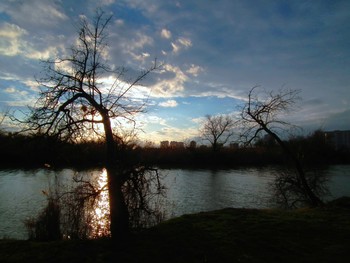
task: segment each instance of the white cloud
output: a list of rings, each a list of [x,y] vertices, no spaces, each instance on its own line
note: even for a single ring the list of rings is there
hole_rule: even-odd
[[[148,115],[150,116],[146,116],[147,122],[148,123],[155,124],[159,124],[165,126],[166,126],[166,120],[158,116],[154,115]]]
[[[62,36],[48,37],[44,39],[43,38],[37,39],[25,39],[28,35],[27,31],[14,24],[5,23],[0,26],[0,54],[7,56],[16,56],[20,55],[30,59],[34,59],[36,60],[41,59],[45,60],[55,56],[58,52],[58,48],[64,49],[60,42]],[[38,45],[36,45],[35,41],[42,43],[47,43],[46,47],[42,48]],[[54,45],[50,45],[50,43],[54,43]]]
[[[170,39],[172,35],[170,31],[166,29],[162,29],[161,32],[161,37],[166,39]]]
[[[37,92],[41,90],[39,90],[40,84],[38,82],[31,79],[27,79],[29,80],[23,80],[22,82],[27,86],[33,91]]]
[[[185,47],[191,47],[192,45],[192,41],[190,39],[186,38],[180,38],[179,37],[178,42]]]
[[[115,24],[118,26],[123,26],[125,24],[124,20],[120,19],[116,19],[118,20],[115,20]]]
[[[167,101],[159,103],[159,106],[164,107],[174,107],[178,106],[178,103],[174,100],[167,100]]]
[[[144,33],[140,32],[138,32],[130,39],[125,39],[125,40],[121,42],[123,43],[121,48],[135,60],[139,62],[145,62],[148,57],[149,59],[150,55],[149,53],[145,51],[146,46],[152,46],[154,42],[153,38]]]
[[[24,96],[25,96],[29,93],[27,91],[23,90],[16,89],[15,87],[11,86],[9,87],[4,90],[6,93],[19,95]]]
[[[26,30],[25,30],[14,24],[12,24],[5,22],[0,27],[0,37],[3,37],[12,39],[17,38],[24,34],[26,34]]]
[[[133,40],[128,43],[130,45],[130,49],[132,50],[145,48],[143,47],[147,45],[152,45],[154,41],[153,42],[153,38],[141,32],[137,32],[136,35],[136,36]]]
[[[33,28],[36,27],[40,28],[41,26],[48,27],[55,27],[59,26],[61,22],[68,19],[68,18],[60,6],[58,1],[34,0],[29,1],[10,1],[3,7],[6,13],[10,15],[13,20],[19,25],[23,27],[29,27]]]
[[[198,136],[198,127],[180,128],[169,126],[168,126],[156,131],[148,132],[147,134],[143,134],[141,137],[142,140],[146,140],[155,142],[166,141],[164,140],[172,141],[176,141],[183,142],[190,138],[192,138]]]
[[[178,67],[170,65],[171,64],[167,64],[163,66],[164,70],[161,74],[170,73],[174,74],[172,78],[165,79],[161,79],[152,87],[152,91],[151,95],[157,97],[173,97],[177,95],[179,96],[184,89],[184,84],[188,79],[187,75]]]
[[[14,24],[6,23],[5,21],[0,27],[0,54],[7,56],[14,56],[20,53],[24,45],[23,40],[22,42],[21,37],[26,34],[27,34],[26,30],[25,30]]]
[[[125,97],[132,99],[135,102],[140,100],[140,104],[143,104],[145,99],[149,98],[149,95],[150,91],[148,87],[141,85],[135,85],[130,89],[129,90],[130,84],[131,83],[126,82],[121,79],[117,79],[115,75],[111,75],[100,78],[101,87],[100,85],[101,91],[104,95],[105,94],[111,93],[112,96],[118,96],[123,93],[126,92]]]
[[[197,117],[199,118],[195,118],[191,119],[192,122],[196,124],[202,124],[205,119],[205,117]]]
[[[35,101],[35,98],[24,98],[21,100],[12,100],[7,102],[7,106],[12,107],[27,107],[29,105],[34,105]]]
[[[196,77],[200,74],[199,73],[204,71],[204,68],[201,67],[197,65],[191,64],[190,68],[189,68],[186,72]]]
[[[186,49],[192,46],[192,41],[190,39],[181,37],[183,38],[181,38],[177,39],[175,43],[173,42],[171,42],[172,50],[173,53],[178,53],[180,50],[185,49]]]
[[[146,62],[145,61],[149,56],[150,58],[150,54],[146,52],[141,53],[140,55],[136,55],[135,53],[130,52],[130,54],[133,58],[134,60],[142,62]]]
[[[36,50],[29,48],[26,51],[25,56],[28,58],[37,60],[39,59],[46,60],[56,56],[54,55],[58,53],[57,47],[53,46],[50,46],[43,50]]]
[[[172,41],[171,45],[173,49],[173,51],[172,49],[173,53],[177,53],[180,49],[180,47],[174,43]]]
[[[6,93],[15,93],[16,91],[17,90],[13,87],[9,87],[4,90]]]
[[[196,123],[192,126],[185,128],[179,128],[169,124],[168,121],[173,118],[164,119],[158,116],[154,115],[140,115],[139,118],[138,123],[142,122],[143,126],[142,129],[147,130],[147,133],[139,133],[141,141],[151,141],[156,143],[162,141],[166,140],[185,141],[189,138],[192,138],[198,136],[198,126]]]
[[[2,101],[5,102],[7,106],[14,107],[24,107],[29,105],[33,105],[36,99],[35,98],[33,95],[34,94],[29,94],[28,91],[24,90],[17,89],[16,87],[11,86],[4,89],[5,94],[6,93],[10,95],[11,99],[7,101]]]

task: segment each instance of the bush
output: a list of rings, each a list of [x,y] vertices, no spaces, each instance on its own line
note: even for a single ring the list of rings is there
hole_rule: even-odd
[[[30,218],[25,221],[25,225],[27,228],[29,236],[29,239],[33,240],[44,241],[52,241],[61,239],[60,222],[60,206],[57,200],[50,198],[48,200],[48,204],[39,215],[37,218]]]

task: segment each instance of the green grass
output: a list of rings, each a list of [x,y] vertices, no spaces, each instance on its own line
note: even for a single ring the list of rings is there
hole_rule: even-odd
[[[184,216],[167,221],[155,227],[134,235],[121,246],[117,247],[108,240],[70,241],[49,242],[45,243],[25,241],[0,240],[0,262],[350,262],[350,209],[329,207],[322,209],[302,209],[293,211],[271,210],[236,209],[227,209]]]

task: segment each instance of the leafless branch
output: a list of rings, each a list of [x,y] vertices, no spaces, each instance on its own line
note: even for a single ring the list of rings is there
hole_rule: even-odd
[[[258,137],[261,132],[264,132],[277,142],[283,150],[286,155],[290,158],[296,169],[296,175],[291,177],[276,177],[275,187],[281,192],[280,196],[287,200],[290,196],[290,192],[302,197],[310,204],[313,206],[318,206],[323,204],[322,200],[319,198],[314,186],[310,184],[307,179],[304,170],[298,157],[281,138],[280,131],[285,131],[287,127],[291,126],[290,124],[278,118],[280,114],[289,112],[300,98],[299,97],[300,90],[294,90],[282,89],[277,92],[265,92],[262,94],[258,92],[258,87],[253,87],[248,94],[248,100],[241,110],[241,119],[240,123],[242,128],[242,132],[241,137],[244,138],[246,143],[250,143]]]
[[[236,123],[232,117],[226,115],[226,116],[221,115],[215,116],[207,115],[205,120],[201,129],[201,134],[204,139],[208,141],[209,141],[212,146],[214,151],[218,150],[218,146],[226,144],[230,138],[234,135],[233,129]]]

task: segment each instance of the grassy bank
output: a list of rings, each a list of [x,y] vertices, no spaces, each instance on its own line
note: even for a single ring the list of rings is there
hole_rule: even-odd
[[[167,221],[155,227],[134,235],[119,248],[113,246],[109,240],[71,241],[65,241],[45,243],[22,241],[0,240],[0,262],[348,262],[350,255],[350,209],[329,207],[321,209],[305,209],[293,211],[237,209],[227,209],[184,216]]]

